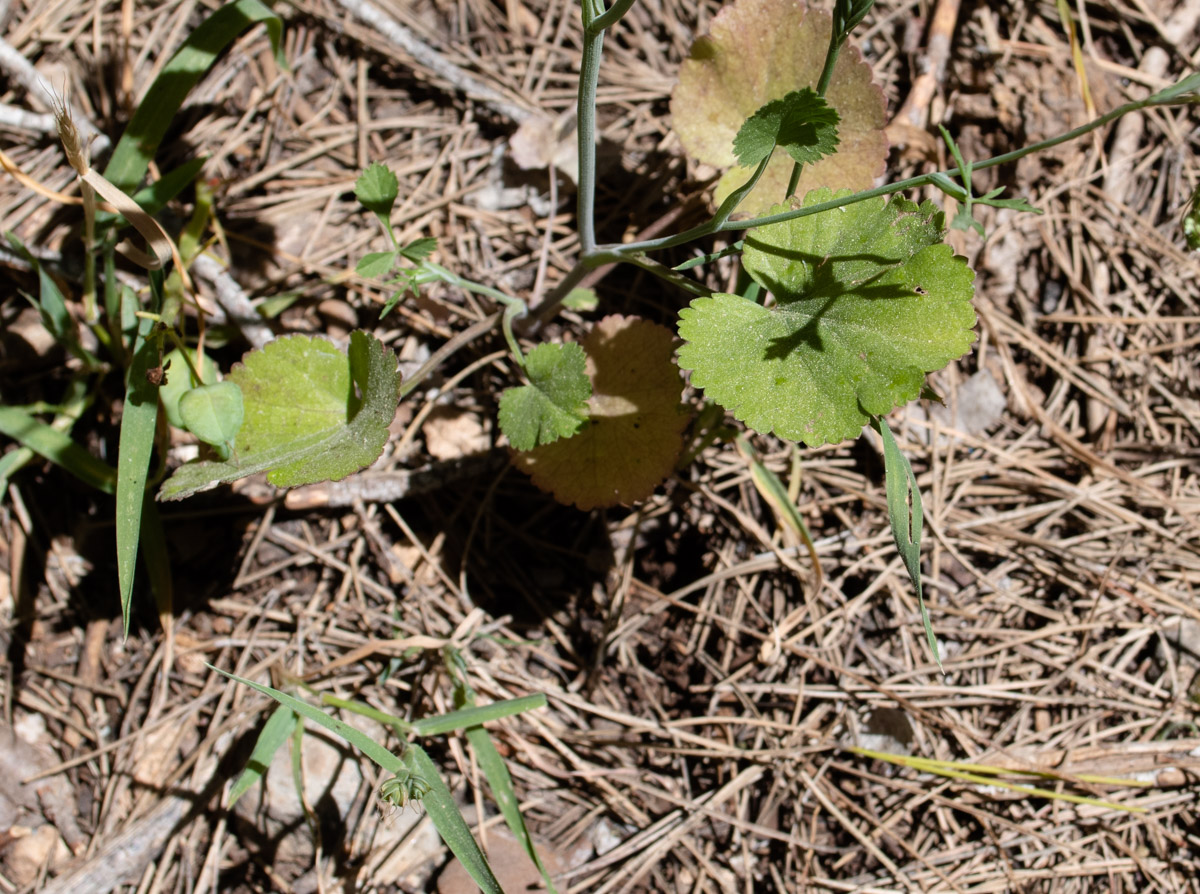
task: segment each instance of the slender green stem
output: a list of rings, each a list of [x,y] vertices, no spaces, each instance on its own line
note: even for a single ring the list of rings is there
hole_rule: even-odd
[[[768,166],[771,159],[769,154],[761,160],[749,179],[725,198],[712,219],[712,223],[723,225],[728,221],[738,206],[757,184]]]
[[[96,278],[95,235],[96,205],[95,192],[89,184],[81,180],[80,183],[84,214],[84,271],[82,296],[86,323],[94,327],[99,318],[96,297]]]
[[[830,39],[822,71],[819,77],[816,89],[817,94],[822,97],[826,95],[841,48],[848,35],[840,32],[836,25],[831,30]],[[784,199],[785,201],[796,192],[803,167],[801,162],[794,161]]]
[[[594,31],[592,27],[594,13],[591,0],[583,0],[584,43],[582,51],[577,108],[577,127],[579,171],[577,201],[577,222],[582,252],[585,256],[594,249],[596,244],[594,218],[596,167],[596,99],[604,30]]]
[[[580,259],[567,274],[545,297],[542,303],[536,310],[536,321],[539,326],[545,323],[551,318],[563,301],[570,293],[596,265],[590,265]]]
[[[619,0],[604,12],[601,0],[582,0],[582,17],[584,32],[577,109],[577,125],[579,168],[577,204],[577,217],[582,253],[586,254],[595,248],[594,208],[596,172],[596,97],[605,30],[618,22],[633,5],[634,0]]]
[[[392,727],[402,737],[406,737],[412,733],[414,728],[412,724],[400,718],[359,702],[344,699],[322,692],[320,696],[322,704],[349,711],[374,720],[382,725]]]
[[[631,256],[623,256],[619,260],[633,265],[645,270],[691,294],[699,296],[710,296],[712,291],[692,278],[676,271],[658,262],[639,254]]]
[[[598,245],[595,251],[605,253],[609,260],[624,260],[630,255],[675,247],[715,233],[748,229],[796,219],[873,198],[929,185],[939,177],[957,177],[962,172],[956,167],[943,171],[930,173],[855,193],[813,206],[746,220],[718,222],[717,218],[679,234],[640,242]],[[1156,95],[1147,99],[1128,103],[1088,123],[1063,134],[1026,147],[973,163],[973,172],[1016,161],[1029,155],[1081,137],[1127,114],[1151,107],[1182,104],[1200,104],[1200,99],[1181,100],[1177,97]]]
[[[632,7],[636,0],[618,0],[607,11],[592,20],[589,27],[592,31],[599,32],[609,29],[617,23]]]

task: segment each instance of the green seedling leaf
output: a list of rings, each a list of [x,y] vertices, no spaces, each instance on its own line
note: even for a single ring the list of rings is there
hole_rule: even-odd
[[[1189,249],[1193,251],[1200,249],[1200,187],[1198,187],[1192,196],[1190,201],[1186,207],[1181,222],[1181,228]]]
[[[139,549],[152,595],[161,621],[173,612],[173,580],[164,527],[152,494],[147,490],[143,496]]]
[[[499,422],[502,430],[516,450],[527,450],[571,436],[581,429],[587,417],[587,401],[592,392],[585,370],[586,359],[582,348],[576,343],[556,344],[540,344],[528,353],[524,368],[532,384],[507,389],[500,399]]]
[[[488,733],[483,727],[477,726],[466,730],[464,734],[482,771],[502,816],[513,835],[538,870],[550,894],[557,894],[557,889],[549,872],[540,858],[520,812],[520,807],[507,766]]]
[[[251,755],[244,770],[230,789],[228,805],[231,809],[241,796],[259,782],[267,772],[275,754],[294,732],[298,722],[298,717],[292,709],[280,704],[270,716],[260,732]]]
[[[255,308],[258,315],[264,319],[275,319],[304,296],[299,291],[295,292],[286,292],[274,295],[259,302]]]
[[[923,597],[920,566],[920,547],[923,530],[923,510],[919,488],[910,463],[900,450],[888,426],[881,417],[871,423],[881,437],[883,443],[888,510],[894,540],[916,592],[921,617],[930,650],[940,669],[944,671],[927,609]]]
[[[777,521],[798,542],[804,545],[813,564],[816,580],[814,591],[819,592],[824,578],[817,551],[807,527],[797,508],[794,500],[778,476],[765,465],[745,435],[740,433],[734,438],[738,450],[750,465],[751,479],[760,495],[772,509]]]
[[[235,382],[225,381],[197,387],[184,393],[179,402],[179,411],[187,429],[197,436],[200,440],[215,447],[231,451],[244,418],[244,404],[241,390]]]
[[[401,255],[406,259],[414,263],[418,264],[428,259],[437,247],[437,242],[436,238],[430,237],[423,237],[414,241],[400,250]]]
[[[276,61],[282,70],[288,67],[281,49],[282,21],[273,11],[257,0],[235,0],[218,9],[194,30],[152,83],[115,148],[103,176],[122,191],[132,194],[140,182],[186,96],[225,48],[247,29],[260,22],[266,26]]]
[[[405,757],[409,760],[412,772],[424,779],[429,788],[422,800],[423,806],[443,840],[457,859],[461,862],[475,882],[485,894],[504,894],[501,887],[473,836],[452,794],[445,784],[429,756],[420,746],[410,745]]]
[[[835,153],[838,145],[837,126],[839,119],[837,112],[828,106],[823,98],[811,89],[806,87],[766,104],[755,112],[742,126],[734,140],[734,152],[740,166],[753,169],[779,145],[796,162],[809,165]]]
[[[550,893],[557,894],[557,890],[549,873],[539,856],[524,821],[509,771],[486,729],[480,725],[467,728],[464,734],[486,779],[506,824],[539,871]],[[465,663],[460,652],[447,650],[444,654],[448,668],[455,683],[455,703],[462,711],[475,708],[475,695],[465,677]],[[538,693],[543,707],[546,703],[544,694]]]
[[[38,258],[31,253],[17,236],[11,232],[6,232],[6,237],[12,248],[28,262],[39,279],[39,299],[35,304],[40,313],[43,324],[47,330],[61,344],[68,345],[77,341],[74,326],[64,298],[56,283],[43,268]]]
[[[203,378],[203,381],[197,381],[192,374],[186,359],[180,349],[174,349],[164,356],[162,365],[166,379],[159,389],[159,397],[169,423],[176,428],[187,428],[179,411],[179,400],[186,392],[199,385],[216,383],[218,379],[218,372],[215,362],[206,354],[192,353],[192,361]]]
[[[178,196],[187,186],[195,182],[208,159],[207,155],[191,159],[156,180],[134,194],[133,198],[147,214],[156,215],[172,200]]]
[[[95,357],[81,346],[75,323],[68,310],[66,300],[54,279],[46,270],[37,257],[31,253],[15,234],[8,232],[6,236],[12,248],[27,261],[39,279],[38,299],[34,303],[45,327],[59,343],[84,363],[86,368],[94,369],[100,365]]]
[[[963,355],[974,341],[973,271],[943,243],[943,216],[930,201],[919,206],[899,197],[886,204],[880,198],[752,231],[745,241],[744,265],[749,274],[775,297],[774,306],[765,306],[728,293],[697,299],[680,313],[679,333],[686,343],[679,351],[680,366],[693,371],[692,383],[752,428],[815,446],[857,437],[868,420],[920,395],[925,374]],[[830,190],[809,192],[806,206],[835,198]]]
[[[390,213],[398,195],[398,178],[386,165],[376,162],[368,166],[357,179],[354,190],[356,197],[363,206],[375,214],[390,233]]]
[[[670,330],[639,318],[614,315],[603,318],[582,343],[593,393],[588,400],[588,423],[577,435],[515,455],[513,464],[530,475],[536,486],[553,493],[560,502],[573,503],[581,509],[632,503],[646,498],[673,471],[689,416],[680,405],[681,379],[672,358],[675,342]]]
[[[380,278],[388,274],[397,262],[399,254],[395,251],[369,253],[363,257],[356,266],[356,274],[368,278]]]
[[[964,232],[971,228],[982,238],[986,238],[986,232],[982,224],[974,218],[973,206],[979,204],[1041,214],[1041,210],[1032,206],[1022,198],[1003,200],[998,198],[1004,191],[1003,187],[994,188],[982,196],[974,196],[972,180],[973,163],[964,159],[959,148],[945,127],[939,125],[939,129],[954,159],[963,183],[961,187],[951,181],[946,175],[939,173],[933,174],[933,184],[962,204],[949,227]]]
[[[599,303],[598,297],[593,289],[584,287],[577,287],[569,292],[563,301],[563,307],[579,312],[587,312],[595,310]]]
[[[732,143],[743,123],[765,105],[794,91],[815,87],[821,73],[832,30],[831,17],[824,11],[807,8],[803,0],[737,0],[714,17],[709,34],[697,40],[680,71],[680,81],[671,98],[673,125],[688,155],[697,161],[728,169],[717,186],[713,201],[718,205],[749,179],[756,165],[739,164]],[[883,172],[887,153],[884,98],[881,88],[873,82],[871,69],[856,48],[848,46],[841,50],[825,95],[826,103],[838,113],[838,152],[803,168],[796,195],[818,187],[865,189]],[[777,149],[757,184],[740,205],[739,213],[760,214],[784,195],[794,162],[783,149]]]
[[[159,499],[180,499],[214,483],[233,480],[266,470],[269,482],[281,488],[327,480],[339,480],[376,461],[383,449],[398,401],[400,382],[394,353],[367,332],[352,332],[348,357],[327,340],[305,336],[282,337],[249,354],[226,377],[241,389],[245,417],[237,438],[237,455],[227,462],[199,461],[183,466],[163,485]]]

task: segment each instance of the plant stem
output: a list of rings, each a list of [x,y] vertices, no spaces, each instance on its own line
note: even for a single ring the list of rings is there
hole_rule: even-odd
[[[583,0],[582,11],[584,30],[577,108],[578,166],[577,219],[582,254],[586,255],[595,249],[594,209],[596,170],[596,97],[604,31],[595,29],[592,23],[603,16],[596,16],[591,0]]]
[[[842,45],[849,35],[839,33],[836,21],[831,29],[830,40],[823,66],[816,88],[816,92],[820,97],[825,97]],[[802,162],[794,162],[783,201],[796,193],[803,166]]]
[[[618,0],[608,10],[591,21],[590,28],[597,32],[609,29],[617,23],[632,7],[636,0]]]
[[[485,295],[492,298],[505,307],[501,323],[503,332],[511,352],[519,364],[524,368],[524,356],[514,335],[512,325],[514,320],[527,314],[527,305],[520,299],[506,294],[494,288],[468,280],[439,265],[426,261],[420,266],[435,274],[439,280],[468,292]]]
[[[367,717],[385,726],[392,727],[402,738],[411,734],[413,730],[412,724],[400,718],[356,701],[343,699],[327,693],[321,693],[320,697],[322,704],[348,711]]]
[[[536,321],[538,326],[548,322],[566,297],[584,278],[592,267],[581,258],[567,274],[545,297],[542,302],[536,309]]]
[[[796,219],[873,198],[929,185],[938,177],[958,177],[961,172],[956,166],[945,171],[933,172],[863,191],[808,207],[747,220],[718,222],[717,218],[679,234],[640,242],[597,245],[596,251],[604,253],[610,261],[625,261],[629,255],[675,247],[715,233],[749,229]],[[1058,136],[972,164],[972,171],[978,171],[1016,161],[1026,156],[1081,137],[1129,113],[1157,106],[1200,103],[1200,99],[1181,100],[1176,96],[1155,95],[1146,99],[1128,103],[1086,124]]]

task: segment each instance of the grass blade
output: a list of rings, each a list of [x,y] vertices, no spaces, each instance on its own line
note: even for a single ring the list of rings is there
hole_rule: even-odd
[[[153,449],[158,407],[157,389],[147,381],[146,371],[159,364],[161,337],[153,332],[154,323],[143,318],[140,323],[126,383],[126,396],[121,422],[118,451],[118,470],[116,486],[116,538],[119,588],[125,636],[129,632],[130,608],[149,466]]]
[[[257,0],[236,0],[218,9],[193,32],[163,69],[148,90],[114,150],[104,173],[105,179],[130,195],[138,186],[184,99],[226,46],[251,25],[262,23],[266,25],[277,63],[283,70],[287,68],[280,44],[283,23],[274,12]]]
[[[523,819],[508,769],[486,730],[479,725],[466,730],[465,734],[491,790],[495,801],[508,827],[539,871],[550,894],[558,894],[548,871],[540,859]]]
[[[474,706],[445,714],[422,719],[413,723],[414,732],[421,737],[433,736],[481,725],[481,724],[546,706],[547,702],[544,693],[535,694],[506,700],[479,707]]]
[[[223,671],[213,668],[227,677],[261,692],[340,737],[358,749],[379,766],[397,776],[416,775],[426,783],[429,789],[422,799],[422,803],[439,833],[451,851],[463,864],[475,881],[486,894],[504,894],[475,841],[453,797],[429,757],[419,746],[409,745],[403,760],[359,730],[290,695]]]
[[[456,858],[461,862],[478,886],[487,894],[503,894],[503,891],[473,836],[454,799],[427,753],[418,745],[410,745],[408,753],[413,771],[425,780],[431,790],[422,798],[422,803],[440,835]]]
[[[230,789],[228,807],[232,808],[238,799],[258,782],[267,772],[276,752],[291,735],[297,723],[297,715],[289,708],[280,704],[270,716],[260,732],[246,767]]]
[[[899,448],[890,429],[882,418],[875,418],[871,424],[880,435],[883,443],[888,511],[894,540],[916,592],[921,617],[929,647],[940,670],[944,672],[928,612],[923,596],[920,565],[920,546],[923,530],[923,511],[920,492],[911,465]]]
[[[61,467],[86,484],[111,495],[116,489],[117,471],[91,454],[63,432],[41,422],[22,410],[14,407],[0,407],[0,433],[16,441],[39,455]],[[7,475],[16,469],[5,469]]]

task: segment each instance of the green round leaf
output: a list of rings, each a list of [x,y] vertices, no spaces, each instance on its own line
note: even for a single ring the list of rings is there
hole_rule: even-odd
[[[225,381],[208,385],[203,385],[185,392],[179,400],[179,412],[186,428],[206,443],[220,447],[233,445],[244,418],[244,409],[241,389],[234,382]]]
[[[166,373],[166,381],[158,390],[160,400],[169,423],[178,428],[187,428],[180,414],[179,407],[180,399],[184,393],[199,385],[216,383],[219,377],[216,363],[206,354],[201,354],[197,362],[195,351],[191,353],[193,361],[205,381],[195,382],[184,355],[176,348],[163,357],[163,367]]]
[[[814,446],[856,437],[869,419],[919,396],[926,375],[964,354],[974,340],[973,271],[942,242],[943,215],[931,204],[879,198],[752,231],[747,237],[744,264],[751,276],[775,297],[770,308],[729,293],[698,299],[680,313],[679,335],[687,342],[679,351],[680,366],[692,371],[692,382],[750,427]],[[828,189],[809,193],[804,204],[811,206],[835,197]]]

